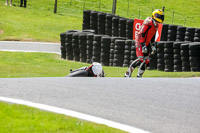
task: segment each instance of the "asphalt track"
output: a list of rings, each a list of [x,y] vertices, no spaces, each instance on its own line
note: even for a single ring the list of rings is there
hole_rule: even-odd
[[[200,129],[199,125],[200,121],[200,78],[128,78],[130,79],[122,78],[76,78],[59,77],[55,78],[0,78],[0,96],[26,100],[72,110],[110,120],[142,129],[154,133],[199,133]],[[0,41],[0,50],[2,45]]]
[[[59,43],[55,43],[41,42],[27,42],[11,41],[0,41],[0,51],[11,51],[32,52],[36,52],[53,53],[59,54],[61,53],[60,49],[60,45]]]

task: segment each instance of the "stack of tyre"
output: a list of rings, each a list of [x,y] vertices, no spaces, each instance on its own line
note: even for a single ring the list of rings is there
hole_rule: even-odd
[[[91,63],[92,62],[92,58],[93,46],[93,42],[94,34],[88,34],[87,37],[87,47],[86,51],[87,55],[87,60],[86,61],[87,63]]]
[[[177,28],[176,41],[185,41],[185,37],[186,27],[178,26]]]
[[[137,59],[136,53],[135,42],[133,39],[132,43],[130,55],[130,64],[136,59]]]
[[[94,11],[91,11],[90,18],[90,29],[94,30],[97,35],[98,32],[98,27],[97,29],[98,21],[98,12]]]
[[[119,18],[120,17],[116,16],[112,18],[112,36],[117,37],[119,37]]]
[[[80,61],[80,55],[79,42],[79,32],[75,32],[77,33],[73,33],[72,40],[72,46],[74,58],[75,61]]]
[[[108,66],[109,66],[109,63],[110,51],[111,37],[104,36],[103,38],[102,36],[101,43],[101,52],[100,61],[103,65]]]
[[[179,26],[175,25],[169,25],[168,28],[168,35],[167,39],[168,37],[167,41],[176,41],[176,39],[177,27]]]
[[[94,38],[93,42],[93,46],[92,61],[95,62],[100,62],[101,48],[101,41],[102,35],[99,35],[95,34],[93,40]]]
[[[194,72],[199,71],[200,71],[200,42],[193,42],[195,43],[190,43],[189,46],[189,56],[190,66],[190,70]]]
[[[134,20],[132,19],[128,19],[126,23],[126,37],[129,39],[133,39],[133,28]]]
[[[156,70],[157,68],[157,54],[155,53],[156,54],[150,54],[149,58],[150,62],[150,63],[147,69],[150,70]],[[149,52],[151,53],[151,51]]]
[[[188,28],[186,28],[185,37],[185,41],[193,42],[194,40],[195,28],[186,27]]]
[[[117,40],[119,39],[115,40],[114,53],[113,66],[122,66],[123,65],[124,55],[125,41],[126,40]]]
[[[126,40],[125,42],[125,46],[124,50],[125,48],[124,53],[124,58],[123,67],[128,67],[130,64],[130,58],[131,54],[130,56],[131,50],[131,48],[133,40]]]
[[[174,60],[174,72],[181,72],[182,70],[182,66],[181,55],[180,52],[181,54],[180,50],[181,44],[185,43],[183,42],[174,42],[173,45]]]
[[[183,44],[181,44],[181,55],[182,67],[182,71],[186,72],[189,71],[190,71],[190,67],[189,54],[189,44],[187,43]]]
[[[98,26],[97,24],[98,34],[106,35],[105,34],[105,26],[106,14],[102,12],[99,12],[98,15]]]
[[[165,67],[164,56],[164,42],[158,42],[157,45],[157,70],[162,71],[164,71]]]
[[[109,66],[113,66],[114,55],[115,47],[115,40],[119,39],[119,40],[122,38],[118,37],[111,37],[110,51],[110,54],[109,59],[110,57],[109,62]]]
[[[195,31],[194,38],[194,42],[200,42],[200,29],[196,28]]]
[[[66,50],[66,56],[68,60],[73,60],[73,54],[72,41],[73,32],[67,31],[66,34],[65,46]]]
[[[84,10],[83,13],[83,21],[82,28],[83,30],[88,29],[90,29],[90,18],[91,10]]]
[[[111,37],[110,51],[109,60],[109,66],[113,66],[114,52],[114,48],[115,44],[114,43],[116,39],[116,37]]]
[[[128,21],[124,18],[120,18],[119,21],[119,36],[122,37],[126,37],[126,21]]]
[[[174,63],[173,62],[174,59],[173,58],[174,54],[173,56],[173,42],[165,42],[164,45],[164,59],[165,67],[164,71],[167,72],[173,72]]]
[[[107,14],[106,17],[105,23],[106,21],[105,26],[105,34],[111,36],[112,36],[112,21],[113,15],[111,14]]]
[[[161,37],[161,41],[167,41],[168,35],[168,26],[170,25],[166,24],[163,24],[162,29]]]
[[[66,36],[66,32],[62,33],[60,33],[60,37],[61,45],[60,49],[61,51],[61,58],[66,59],[66,53],[65,42]]]
[[[86,62],[87,56],[86,52],[87,46],[87,34],[86,33],[83,33],[79,34],[79,41],[80,55],[80,61],[82,62]]]

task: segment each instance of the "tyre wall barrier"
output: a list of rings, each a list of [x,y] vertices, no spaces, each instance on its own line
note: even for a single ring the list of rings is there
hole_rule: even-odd
[[[90,29],[94,30],[96,34],[107,35],[115,37],[124,37],[128,39],[132,39],[133,37],[133,26],[134,20],[132,19],[124,18],[117,15],[115,15],[98,11],[86,10],[84,10],[83,13],[83,19],[82,30],[85,30]]]
[[[99,62],[105,66],[111,66],[128,67],[131,63],[133,61],[137,58],[136,53],[135,45],[135,41],[131,39],[128,39],[124,37],[111,37],[107,35],[103,35],[95,34],[92,30],[90,31],[88,30],[84,31],[71,30],[60,34],[61,38],[61,57],[65,59],[72,60],[89,63],[95,62]],[[174,41],[161,41],[157,43],[156,50],[156,54],[150,54],[150,66],[146,69],[153,70],[158,70],[168,72],[194,71],[200,71],[200,42],[196,42]]]
[[[60,33],[60,39],[61,45],[60,49],[61,51],[61,58],[67,59],[66,58],[66,52],[65,45],[65,41],[66,35],[65,37],[66,33]]]
[[[135,41],[131,39],[133,39],[133,26],[134,20],[125,18],[118,16],[106,13],[88,10],[85,10],[83,14],[83,30],[69,30],[65,32],[60,34],[61,48],[61,58],[71,60],[79,61],[89,63],[95,62],[99,62],[106,66],[111,66],[128,67],[136,58]],[[146,69],[153,70],[158,70],[168,72],[193,71],[200,71],[200,29],[196,28],[192,28],[173,25],[163,24],[161,36],[161,41],[157,43],[156,54],[150,55],[150,66]]]
[[[109,36],[118,37],[124,37],[128,39],[133,39],[133,28],[134,20],[132,19],[120,17],[120,16],[102,12],[89,10],[84,10],[83,13],[83,19],[82,30],[90,29],[94,30],[96,34],[109,35]],[[179,26],[177,25],[163,24],[161,36],[161,40],[159,41],[183,41],[200,42],[200,29],[198,28],[194,28]]]
[[[163,26],[161,36],[161,41],[184,41],[188,42],[186,41],[195,42],[200,42],[200,30],[199,28],[195,28],[185,27],[174,25],[163,24]]]

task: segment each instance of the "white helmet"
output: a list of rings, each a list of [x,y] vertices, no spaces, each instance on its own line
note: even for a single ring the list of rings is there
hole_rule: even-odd
[[[92,70],[95,76],[96,74],[97,76],[98,78],[102,73],[102,69],[103,71],[102,66],[100,63],[94,62],[92,63],[93,67],[92,65]]]

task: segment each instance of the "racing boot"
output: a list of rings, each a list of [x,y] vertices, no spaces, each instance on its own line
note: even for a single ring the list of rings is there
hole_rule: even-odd
[[[142,70],[139,68],[137,76],[139,78],[141,78],[144,72],[144,70]]]
[[[145,70],[146,65],[144,61],[140,64],[138,71],[137,77],[140,78],[141,78]]]
[[[137,78],[142,78],[142,74],[137,74]]]
[[[125,72],[124,77],[129,78],[130,78],[133,70],[133,68],[129,67],[129,69]]]
[[[142,53],[146,54],[148,51],[146,46],[143,46],[142,49]]]

